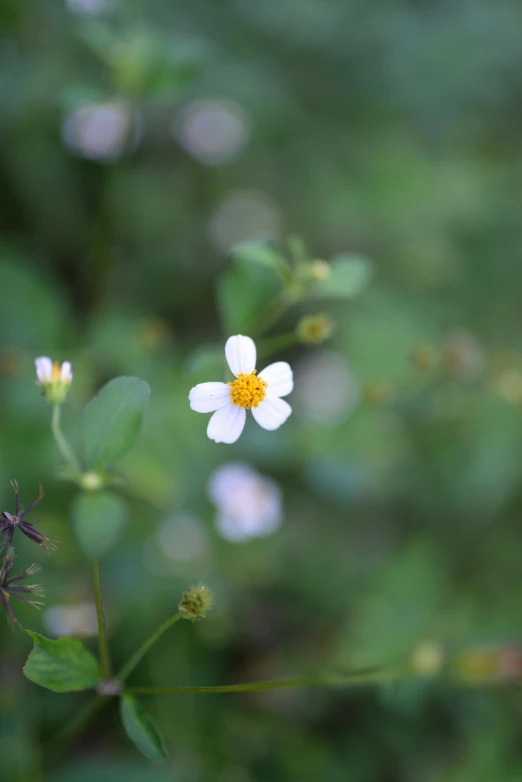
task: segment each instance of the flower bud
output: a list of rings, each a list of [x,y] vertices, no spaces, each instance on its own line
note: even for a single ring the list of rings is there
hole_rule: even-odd
[[[414,650],[411,657],[411,666],[414,672],[420,676],[430,677],[439,674],[444,665],[444,660],[445,656],[443,647],[439,643],[431,641],[425,641],[417,645]]]
[[[191,621],[196,621],[205,618],[207,611],[211,609],[214,601],[214,597],[211,591],[206,586],[201,585],[190,588],[182,594],[182,599],[178,607],[183,617]]]
[[[104,481],[103,477],[99,474],[93,471],[89,471],[82,474],[80,481],[82,489],[86,491],[97,491],[101,489],[104,485]]]
[[[35,359],[35,364],[37,379],[37,385],[41,386],[43,390],[43,394],[52,404],[61,404],[65,398],[72,380],[72,372],[70,362],[66,361],[61,365],[57,362],[53,362],[49,357],[43,356]]]
[[[430,345],[425,343],[418,343],[413,349],[410,356],[412,364],[420,371],[426,371],[432,369],[437,362],[438,357],[436,353]]]
[[[331,268],[330,264],[326,261],[320,259],[313,261],[310,265],[310,278],[314,281],[320,282],[323,281],[329,277],[331,273]]]
[[[299,341],[305,344],[320,344],[329,338],[332,333],[334,325],[330,318],[325,315],[320,314],[302,317],[297,327],[296,332]]]

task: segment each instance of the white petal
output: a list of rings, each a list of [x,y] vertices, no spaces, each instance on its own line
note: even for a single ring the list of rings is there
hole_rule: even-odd
[[[278,428],[285,422],[292,412],[291,406],[283,400],[276,397],[267,396],[256,408],[252,408],[252,414],[259,425],[266,430],[274,430]]]
[[[213,412],[230,402],[230,385],[220,382],[208,382],[199,384],[192,388],[189,394],[189,400],[191,409],[197,412],[204,413]]]
[[[35,365],[36,369],[37,379],[39,383],[49,383],[51,380],[53,365],[51,358],[44,356],[42,356],[35,359]]]
[[[239,437],[244,427],[246,417],[246,413],[245,409],[231,404],[227,404],[216,411],[210,420],[207,429],[207,433],[208,437],[217,443],[221,442],[229,444],[234,443]]]
[[[249,374],[254,371],[256,363],[256,349],[254,341],[249,337],[241,335],[237,335],[229,338],[226,343],[225,349],[225,353],[228,364],[233,374],[237,376],[241,373]]]
[[[67,383],[71,383],[73,378],[72,372],[71,363],[67,361],[62,363],[61,370],[61,378],[62,382]]]
[[[283,397],[291,393],[293,389],[293,373],[291,368],[287,362],[280,361],[272,364],[267,367],[259,373],[259,377],[268,383],[267,394],[269,396]]]
[[[230,504],[231,498],[237,497],[238,491],[247,482],[251,480],[257,474],[248,464],[232,462],[219,467],[211,476],[208,485],[208,495],[211,500],[218,508],[222,509]]]
[[[215,521],[215,527],[221,536],[230,542],[235,543],[243,542],[247,540],[251,537],[249,531],[244,529],[237,519],[221,511],[216,514]]]

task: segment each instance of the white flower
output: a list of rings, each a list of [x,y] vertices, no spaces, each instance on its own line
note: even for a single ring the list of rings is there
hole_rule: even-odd
[[[273,480],[260,474],[247,464],[231,463],[218,468],[211,477],[208,486],[208,495],[217,508],[215,526],[220,535],[230,542],[242,542],[252,538],[270,535],[279,528],[282,520],[282,501],[280,488]]]
[[[97,635],[97,624],[96,609],[94,603],[86,602],[73,605],[56,605],[49,608],[45,613],[43,619],[44,626],[51,635],[62,636],[82,636],[87,637]]]
[[[229,383],[217,382],[200,383],[191,389],[189,399],[191,409],[202,413],[215,412],[209,422],[207,430],[208,437],[216,442],[233,443],[239,438],[245,425],[247,409],[251,409],[254,418],[261,427],[268,430],[274,430],[287,420],[292,410],[289,404],[280,398],[289,394],[293,389],[293,373],[287,362],[274,362],[256,375],[256,348],[252,338],[237,334],[228,339],[225,348],[225,353],[228,364],[237,380]]]
[[[56,403],[61,403],[65,397],[73,378],[72,372],[71,363],[67,361],[63,362],[61,366],[58,362],[53,362],[50,357],[42,356],[35,359],[35,364],[37,379],[37,385],[41,386],[45,395],[49,401]]]

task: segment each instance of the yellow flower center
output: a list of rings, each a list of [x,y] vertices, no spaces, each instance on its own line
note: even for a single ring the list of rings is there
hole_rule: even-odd
[[[246,409],[255,408],[263,401],[266,395],[267,382],[256,376],[256,369],[250,374],[240,373],[235,381],[227,383],[231,388],[231,400],[232,404]]]
[[[60,382],[61,378],[61,367],[59,363],[60,362],[55,361],[53,365],[51,376],[51,383],[56,383]]]

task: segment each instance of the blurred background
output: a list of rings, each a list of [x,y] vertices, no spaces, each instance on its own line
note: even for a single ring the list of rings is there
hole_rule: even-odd
[[[74,380],[64,412],[64,428],[74,443],[82,406],[111,376],[138,375],[152,386],[150,409],[140,441],[120,466],[128,481],[118,493],[125,529],[101,563],[111,643],[117,667],[175,609],[183,588],[202,581],[216,593],[216,607],[204,623],[179,623],[157,644],[133,676],[134,684],[223,684],[408,659],[420,676],[376,688],[308,690],[237,696],[171,695],[146,700],[172,752],[168,766],[156,767],[141,758],[122,732],[115,709],[107,708],[41,778],[55,782],[96,780],[255,782],[301,780],[376,782],[513,782],[522,778],[520,673],[522,453],[521,177],[522,9],[515,0],[374,0],[238,0],[146,3],[141,0],[2,0],[0,12],[0,510],[14,511],[10,477],[19,481],[24,506],[33,501],[42,482],[47,496],[31,519],[46,534],[62,542],[50,557],[25,538],[17,543],[20,570],[37,560],[47,595],[43,612],[17,606],[22,624],[49,637],[96,634],[90,571],[69,524],[78,489],[56,476],[60,462],[49,430],[50,408],[35,387],[33,359],[42,354],[73,362]],[[325,312],[336,324],[332,339],[319,346],[294,346],[272,357],[290,361],[295,371],[292,418],[277,433],[264,432],[250,420],[238,444],[217,446],[206,438],[207,417],[189,411],[187,392],[196,382],[221,379],[224,366],[211,358],[239,321],[248,292],[230,282],[235,244],[254,239],[286,250],[289,236],[302,236],[311,260],[353,253],[371,265],[373,278],[358,296],[300,303],[264,335],[291,332],[303,315]],[[20,670],[31,643],[0,616],[0,776],[7,780],[33,780],[45,741],[81,708],[87,695],[56,695],[25,680]],[[449,660],[459,659],[458,674],[433,676]]]

